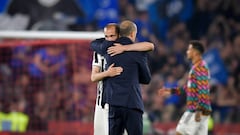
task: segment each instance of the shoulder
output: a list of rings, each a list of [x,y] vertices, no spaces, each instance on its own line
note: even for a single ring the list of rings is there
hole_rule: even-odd
[[[90,42],[93,43],[98,42],[102,42],[106,40],[103,38],[100,38],[96,39]]]
[[[197,67],[200,68],[207,70],[208,70],[208,66],[206,62],[207,61],[202,60],[198,65]]]
[[[132,44],[133,43],[130,38],[126,37],[120,37],[119,40],[118,38],[116,42],[118,42],[124,45],[128,44]]]
[[[206,61],[204,60],[203,59],[201,63],[202,65],[203,66],[208,69],[208,65]]]
[[[203,59],[202,61],[197,64],[198,65],[193,66],[193,69],[197,72],[207,72],[209,69],[207,64]]]

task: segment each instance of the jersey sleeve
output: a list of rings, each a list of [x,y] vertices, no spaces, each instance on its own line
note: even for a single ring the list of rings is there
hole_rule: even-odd
[[[112,41],[108,41],[103,38],[99,39],[97,39],[91,42],[90,44],[90,48],[94,51],[102,55],[108,54],[107,53],[107,51],[108,47],[112,46],[114,42]]]
[[[196,66],[195,72],[196,80],[196,84],[198,91],[197,97],[198,99],[198,103],[196,109],[196,110],[200,110],[204,111],[205,110],[209,110],[207,106],[209,106],[210,102],[209,91],[209,81],[210,77],[208,68],[206,66],[202,65],[201,65],[197,67]]]
[[[184,91],[186,91],[186,87],[188,86],[185,85],[181,87],[176,87],[171,89],[171,93],[174,94],[179,95],[187,93]]]
[[[101,67],[102,65],[102,59],[101,61],[102,57],[100,54],[99,54],[95,52],[93,54],[92,66],[96,66]]]
[[[149,84],[151,80],[151,75],[150,70],[148,64],[146,52],[138,52],[136,53],[142,54],[144,54],[139,56],[143,56],[139,59],[139,65],[138,63],[139,71],[139,82],[142,84]]]

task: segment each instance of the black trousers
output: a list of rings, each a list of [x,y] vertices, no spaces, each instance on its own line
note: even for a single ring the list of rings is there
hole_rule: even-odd
[[[118,106],[114,106],[110,105],[109,110],[109,135],[123,135],[124,129],[126,129],[128,134],[129,135],[142,135],[143,133],[143,121],[142,117],[143,113],[142,111],[138,109],[134,109]]]

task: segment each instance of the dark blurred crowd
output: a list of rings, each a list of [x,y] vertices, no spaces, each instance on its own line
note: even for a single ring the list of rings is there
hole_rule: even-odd
[[[72,45],[68,44],[60,45],[57,40],[55,44],[32,46],[26,46],[23,44],[19,44],[19,46],[13,47],[5,47],[0,49],[1,58],[0,61],[0,111],[1,126],[0,131],[9,131],[9,126],[5,126],[5,121],[9,120],[13,123],[19,119],[20,117],[16,119],[9,118],[13,112],[21,112],[28,115],[28,119],[26,125],[28,130],[47,130],[49,120],[60,120],[65,121],[72,120],[76,120],[84,122],[93,122],[93,112],[95,104],[96,92],[96,85],[90,81],[91,63],[91,58],[89,58],[92,54],[87,43],[79,44],[74,44]],[[5,40],[1,42],[3,44],[12,40]],[[77,54],[81,51],[81,55]]]
[[[158,89],[162,87],[173,87],[179,85],[183,85],[186,81],[187,73],[191,64],[185,57],[188,41],[196,39],[200,40],[204,43],[206,50],[204,57],[208,64],[211,72],[211,95],[213,112],[212,115],[215,123],[233,123],[240,122],[240,107],[238,103],[240,98],[240,15],[239,0],[101,0],[20,0],[2,0],[0,10],[0,29],[35,30],[60,30],[83,31],[96,31],[100,30],[109,22],[119,22],[126,19],[130,19],[137,24],[138,30],[137,41],[149,41],[155,43],[155,50],[149,53],[149,63],[152,74],[152,80],[150,85],[144,86],[142,91],[145,108],[146,113],[152,123],[159,122],[169,122],[176,121],[183,112],[185,105],[185,97],[173,96],[166,98],[161,97],[156,94]],[[47,128],[46,124],[48,120],[79,120],[88,122],[93,120],[93,114],[96,92],[96,84],[90,82],[91,64],[91,52],[88,47],[79,47],[76,50],[66,46],[57,47],[47,46],[35,48],[30,46],[17,46],[19,47],[5,48],[1,47],[0,52],[0,80],[0,96],[1,102],[0,107],[1,111],[13,111],[17,110],[13,106],[17,104],[24,105],[24,109],[19,109],[30,116],[29,128],[33,130],[43,130]],[[79,51],[74,57],[72,51]],[[7,104],[9,107],[2,107]],[[73,69],[73,64],[77,67]]]

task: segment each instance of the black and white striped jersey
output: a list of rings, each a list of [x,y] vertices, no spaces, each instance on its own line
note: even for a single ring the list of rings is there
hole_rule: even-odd
[[[100,72],[103,72],[105,69],[106,62],[105,58],[101,55],[95,52],[94,51],[93,57],[92,66],[96,66],[100,68]],[[102,80],[98,82],[97,87],[97,94],[96,103],[97,105],[101,105],[103,94],[103,82]]]

